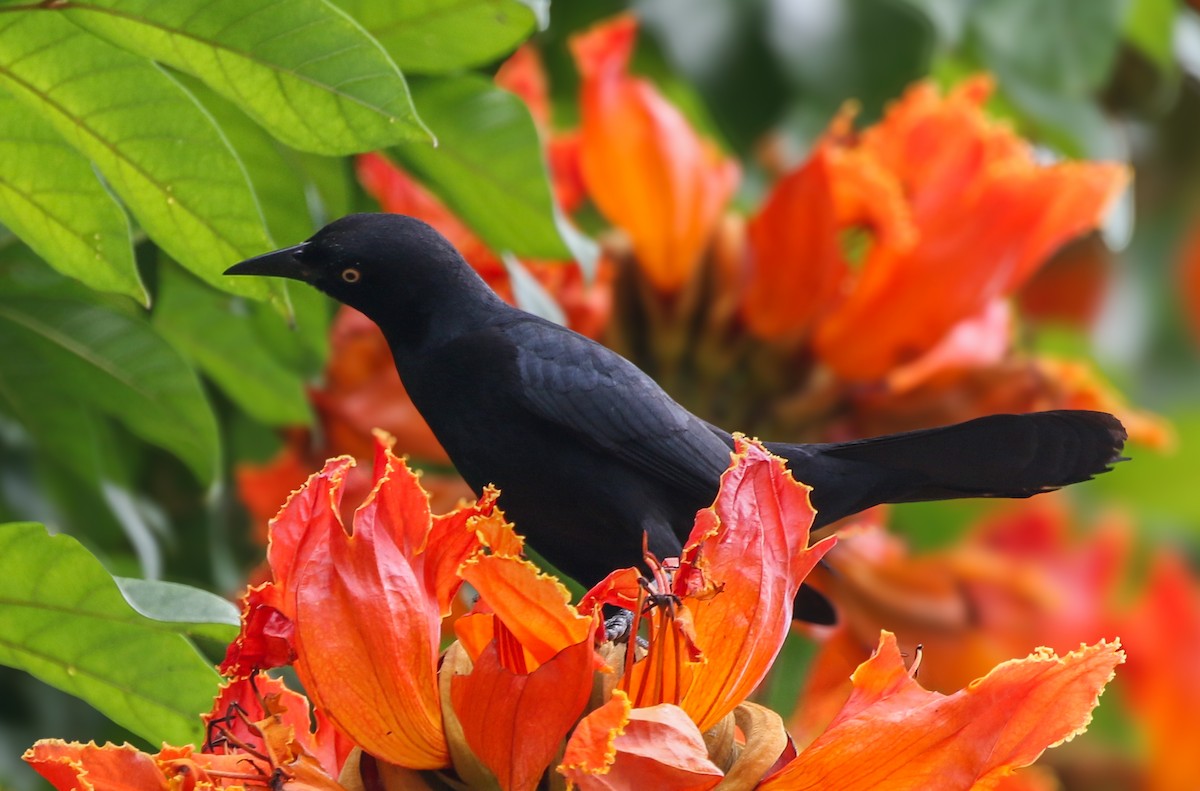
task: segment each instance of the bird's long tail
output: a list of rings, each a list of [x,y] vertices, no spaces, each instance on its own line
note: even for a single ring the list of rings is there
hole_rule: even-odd
[[[1128,434],[1118,419],[1106,413],[1080,410],[1060,410],[1017,415],[994,415],[948,426],[847,442],[810,445],[766,443],[769,450],[788,459],[795,478],[813,487],[812,500],[818,511],[816,527],[877,504],[977,497],[1022,498],[1090,479],[1123,458],[1120,454]]]

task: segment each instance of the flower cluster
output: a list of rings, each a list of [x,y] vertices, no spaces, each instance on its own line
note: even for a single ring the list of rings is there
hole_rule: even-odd
[[[812,518],[807,489],[758,444],[740,438],[712,507],[700,511],[680,559],[648,559],[649,579],[636,569],[617,570],[573,605],[561,584],[521,557],[522,542],[495,505],[495,490],[442,516],[433,514],[418,478],[381,437],[376,446],[373,487],[347,528],[339,514],[350,458],[334,458],[287,502],[270,526],[270,581],[247,590],[242,629],[220,668],[231,680],[208,717],[209,741],[202,749],[166,746],[154,756],[126,747],[38,742],[25,758],[59,789],[100,789],[126,783],[139,788],[403,789],[457,787],[532,790],[548,776],[579,789],[821,788],[837,776],[839,788],[924,788],[933,776],[947,788],[987,787],[1086,726],[1099,693],[1124,657],[1118,645],[1103,642],[1057,657],[1048,648],[1003,664],[949,697],[922,689],[904,663],[893,635],[883,632],[878,648],[850,677],[851,691],[829,726],[806,746],[794,743],[777,714],[746,700],[770,668],[790,627],[792,602],[800,585],[837,539],[808,544]],[[611,642],[601,617],[603,603],[632,609],[635,626],[619,643]],[[279,665],[293,666],[308,700],[259,672]],[[464,582],[478,595],[470,612],[443,627]],[[458,639],[440,651],[446,629]]]
[[[731,208],[742,170],[646,80],[629,73],[638,24],[624,15],[585,32],[570,42],[580,77],[578,128],[553,128],[545,78],[535,49],[521,49],[495,75],[498,84],[524,98],[541,133],[559,205],[600,237],[603,257],[590,283],[571,262],[521,262],[560,305],[570,327],[608,344],[654,375],[678,401],[714,423],[783,441],[837,440],[952,422],[990,413],[1059,408],[1100,409],[1118,414],[1136,441],[1163,446],[1170,434],[1156,418],[1131,408],[1083,362],[1026,352],[1017,341],[1024,320],[1041,315],[1087,316],[1098,289],[1097,259],[1107,253],[1095,229],[1130,178],[1126,167],[1108,163],[1047,161],[1007,125],[987,116],[991,80],[975,76],[943,92],[930,83],[915,84],[871,127],[856,129],[853,107],[842,110],[799,162],[776,157],[763,163],[772,178],[762,196],[742,194],[748,213]],[[1104,607],[1118,576],[1110,567],[1118,540],[1108,530],[1080,549],[1053,542],[1036,527],[1058,524],[1038,507],[984,526],[967,544],[934,556],[914,557],[882,529],[880,511],[840,528],[840,545],[807,579],[834,601],[841,619],[837,629],[815,633],[820,645],[799,706],[786,722],[744,700],[778,650],[779,633],[753,637],[754,651],[776,645],[756,671],[749,642],[718,662],[724,640],[706,648],[700,614],[709,606],[730,614],[782,595],[758,586],[734,607],[737,586],[720,587],[709,569],[695,575],[689,560],[646,559],[653,586],[629,569],[616,574],[572,609],[558,589],[517,561],[472,560],[506,556],[483,537],[460,568],[480,597],[478,611],[455,622],[456,643],[421,678],[427,692],[436,677],[440,696],[419,704],[430,723],[439,711],[453,775],[477,785],[514,787],[549,768],[581,787],[619,788],[663,770],[662,787],[707,787],[705,778],[755,776],[753,781],[793,788],[837,770],[846,787],[903,784],[945,769],[936,746],[964,723],[937,712],[971,710],[983,732],[995,725],[985,708],[1008,680],[1033,677],[1114,650],[1109,645],[1072,653],[1073,647],[1105,635],[1142,633]],[[443,511],[470,492],[445,469],[448,461],[404,394],[383,339],[366,318],[344,310],[336,321],[327,382],[311,394],[323,427],[319,445],[297,433],[275,466],[240,471],[240,489],[262,520],[320,459],[340,453],[367,458],[374,425],[386,428],[428,471],[423,481]],[[527,712],[493,710],[496,730],[458,712],[499,681],[464,681],[478,664],[538,678],[566,648],[591,655],[592,691],[585,706],[568,716],[581,687],[565,683],[519,762],[513,740]],[[359,181],[384,209],[416,216],[439,228],[501,296],[514,298],[506,265],[468,227],[382,153],[357,159]],[[544,608],[562,599],[556,642],[542,646],[522,628],[535,616],[513,609],[488,574],[501,568]],[[603,602],[631,608],[647,647],[563,641],[586,620],[594,630]],[[1152,751],[1170,753],[1173,719],[1190,696],[1158,696],[1148,676],[1137,675],[1143,710],[1153,714]],[[731,681],[748,674],[718,721],[707,719],[695,696],[719,694],[692,667],[718,667]],[[990,770],[963,752],[964,773],[986,785],[1020,761],[1003,757],[1018,728],[988,747],[1000,757]],[[905,756],[869,753],[905,737],[909,723],[922,723],[932,741],[909,742]],[[374,481],[362,468],[344,468],[338,489],[365,498]],[[920,690],[899,659],[920,656],[924,647]],[[827,749],[851,764],[809,764]],[[471,519],[497,519],[486,497]],[[843,752],[842,735],[859,740],[859,752]],[[1189,294],[1200,267],[1187,266]],[[504,695],[534,694],[514,685]],[[1034,708],[1049,728],[1056,719]]]

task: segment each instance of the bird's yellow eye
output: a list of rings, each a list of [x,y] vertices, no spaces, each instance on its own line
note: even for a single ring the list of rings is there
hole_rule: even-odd
[[[359,282],[361,279],[361,272],[356,268],[351,267],[343,270],[341,276],[344,281],[351,284]]]

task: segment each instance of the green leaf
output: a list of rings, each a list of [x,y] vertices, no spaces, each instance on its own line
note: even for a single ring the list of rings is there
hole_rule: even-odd
[[[49,398],[48,415],[61,416],[73,400],[80,407],[99,410],[119,419],[136,435],[179,456],[203,483],[212,480],[219,454],[216,422],[193,371],[178,353],[144,321],[102,306],[69,299],[0,295],[0,399],[9,399],[12,411],[31,413],[35,426],[49,422],[38,416],[41,405],[24,394]],[[61,443],[70,439],[59,432],[55,434]],[[13,396],[22,406],[12,406]]]
[[[373,0],[334,0],[337,5],[362,24],[386,49],[401,69],[416,73],[442,73],[489,63],[510,52],[536,30],[538,21],[533,9],[519,0],[420,0],[416,2],[377,2]]]
[[[245,111],[284,144],[303,150],[334,155],[349,154],[411,140],[430,142],[430,136],[417,117],[402,74],[379,44],[352,19],[323,0],[87,0],[64,3],[61,13],[80,26],[133,52],[196,76]]]
[[[244,112],[199,81],[185,75],[180,78],[183,85],[207,111],[224,134],[241,162],[255,194],[269,233],[269,245],[274,246],[296,243],[308,237],[315,229],[310,218],[305,192],[308,185],[302,173],[289,162],[284,149],[270,134],[247,116]]]
[[[146,305],[149,298],[135,265],[128,220],[121,207],[97,178],[88,161],[64,142],[49,124],[5,92],[0,90],[0,220],[19,235],[51,266],[95,289],[125,294]]]
[[[280,292],[258,278],[221,278],[221,272],[235,261],[270,248],[259,208],[240,162],[211,118],[179,84],[156,65],[85,33],[58,13],[38,12],[0,14],[0,85],[48,120],[69,144],[89,158],[149,234],[170,255],[219,288],[257,296]]]
[[[792,97],[798,112],[810,117],[815,112],[820,121],[811,134],[823,134],[830,115],[849,99],[862,106],[863,124],[880,116],[884,108],[912,82],[927,73],[936,40],[934,26],[908,4],[888,2],[809,0],[818,14],[825,13],[821,24],[813,24],[814,14],[803,12],[800,4],[780,7],[788,10],[773,15],[765,32],[767,42],[793,86]]]
[[[969,24],[985,65],[996,73],[1002,83],[1019,82],[1028,89],[1069,97],[1084,97],[1101,87],[1107,80],[1114,63],[1119,43],[1125,0],[979,0],[972,10]]]
[[[64,466],[84,481],[98,486],[103,468],[103,449],[97,440],[103,432],[97,424],[97,416],[70,394],[56,389],[53,384],[55,374],[51,361],[26,359],[27,350],[22,350],[11,335],[7,323],[0,319],[0,392],[0,411],[21,425],[44,454]]]
[[[316,228],[312,215],[321,216],[323,221],[349,213],[351,185],[347,160],[297,152],[280,144],[239,109],[194,79],[185,77],[185,84],[212,115],[225,132],[245,167],[258,199],[275,246],[297,243],[310,236]],[[327,345],[328,319],[327,298],[303,284],[285,283],[291,321],[287,325],[279,321],[279,311],[273,306],[247,306],[244,311],[255,317],[269,313],[257,324],[269,327],[267,341],[281,362],[285,362],[298,372],[314,374],[323,362]],[[307,421],[293,409],[286,410],[293,423]],[[277,426],[283,418],[279,416],[267,421]],[[269,365],[279,368],[274,360]]]
[[[129,606],[144,617],[170,626],[173,630],[227,645],[235,639],[239,631],[241,618],[239,608],[229,600],[205,590],[173,582],[115,576],[114,580]]]
[[[962,37],[970,4],[961,2],[961,0],[903,0],[901,1],[919,11],[929,22],[936,32],[939,40],[944,47],[951,48],[957,45]]]
[[[1038,139],[1069,157],[1124,161],[1128,159],[1128,150],[1123,132],[1118,123],[1109,117],[1096,99],[1057,96],[1038,91],[1020,83],[1008,83],[1003,86],[1005,94],[1019,111],[1018,118]]]
[[[1089,486],[1118,502],[1135,503],[1143,525],[1178,535],[1182,530],[1200,538],[1200,500],[1195,493],[1195,472],[1200,466],[1200,409],[1189,404],[1166,414],[1177,435],[1176,447],[1164,452],[1132,443],[1123,454],[1132,460],[1116,466],[1112,472],[1101,476]]]
[[[454,78],[413,80],[413,95],[440,142],[437,148],[407,144],[393,147],[386,153],[433,191],[493,249],[532,258],[552,260],[564,259],[571,255],[557,231],[547,170],[536,130],[527,110],[519,99],[478,76],[466,75]]]
[[[221,678],[188,640],[172,626],[140,616],[127,603],[109,573],[74,539],[65,535],[49,536],[43,526],[27,522],[0,526],[0,663],[26,671],[49,684],[84,700],[116,722],[153,743],[196,744],[204,737],[199,715],[210,708]]]
[[[153,317],[153,324],[165,338],[207,375],[240,407],[254,418],[269,425],[288,425],[307,424],[312,421],[303,384],[298,375],[281,365],[257,339],[252,318],[244,308],[238,313],[233,310],[235,298],[216,292],[195,281],[174,267],[162,267],[157,304]]]
[[[1178,0],[1132,0],[1125,22],[1125,33],[1129,41],[1144,54],[1164,73],[1173,73],[1176,67],[1174,55],[1173,38],[1175,20],[1178,9]]]

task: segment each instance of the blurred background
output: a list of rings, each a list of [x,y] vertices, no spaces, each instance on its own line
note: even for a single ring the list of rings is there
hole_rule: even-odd
[[[798,740],[821,729],[850,672],[888,627],[908,649],[924,645],[923,685],[951,693],[1006,658],[1120,637],[1129,653],[1086,735],[1049,754],[1013,788],[1200,788],[1200,725],[1200,500],[1194,488],[1200,455],[1200,3],[1159,0],[598,0],[549,6],[549,25],[524,24],[495,51],[464,65],[524,101],[537,132],[536,179],[549,179],[570,257],[498,243],[497,222],[519,231],[523,220],[500,192],[455,190],[435,159],[395,149],[349,156],[304,155],[277,142],[239,150],[276,244],[295,244],[329,220],[353,211],[403,211],[434,223],[503,296],[613,346],[652,374],[680,401],[710,421],[775,440],[843,439],[950,422],[992,412],[1074,407],[1114,410],[1130,428],[1129,461],[1093,482],[1021,503],[964,502],[894,506],[838,526],[845,538],[818,583],[840,609],[838,627],[797,629],[761,698],[786,715]],[[136,268],[152,304],[84,285],[48,266],[15,230],[0,233],[0,521],[36,521],[78,538],[116,575],[178,581],[234,597],[260,571],[266,520],[328,455],[368,455],[372,427],[395,433],[443,510],[468,493],[402,393],[383,342],[369,322],[306,290],[292,289],[289,308],[223,292],[177,263],[151,234],[134,233]],[[0,668],[0,787],[37,788],[18,755],[37,738],[135,740],[87,706],[15,669]],[[66,334],[111,331],[125,358],[153,359],[176,388],[165,428],[128,413],[130,403],[21,334],[20,305]],[[413,74],[414,104],[449,152],[505,150],[512,106],[485,94],[467,127],[439,129],[438,68],[400,65]],[[990,179],[989,157],[1016,171],[1060,168],[1068,159],[1099,163],[1050,181],[1028,176],[1028,199],[980,197],[974,179]],[[249,119],[214,95],[203,100],[236,145]],[[371,2],[344,4],[371,32]]]

